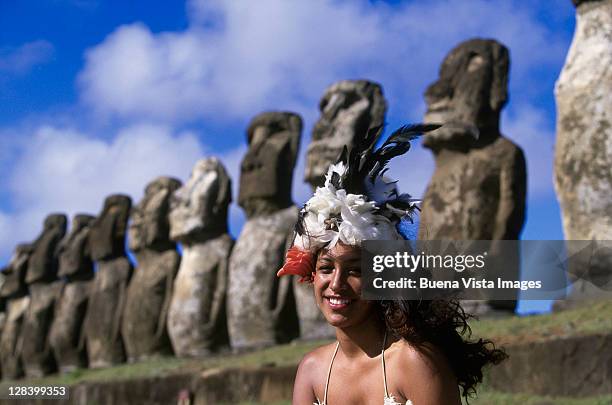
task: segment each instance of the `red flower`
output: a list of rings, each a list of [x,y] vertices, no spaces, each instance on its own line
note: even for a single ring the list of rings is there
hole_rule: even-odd
[[[313,282],[315,269],[314,260],[314,255],[309,252],[301,250],[294,246],[293,246],[287,251],[284,266],[277,272],[277,276],[292,275],[300,276],[300,282]]]

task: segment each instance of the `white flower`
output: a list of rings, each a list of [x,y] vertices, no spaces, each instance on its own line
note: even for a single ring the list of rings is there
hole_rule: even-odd
[[[331,248],[339,241],[349,245],[360,246],[363,240],[390,240],[401,239],[395,228],[394,224],[384,216],[376,214],[377,209],[375,201],[367,201],[364,195],[347,194],[345,189],[337,190],[330,183],[331,173],[335,172],[342,175],[346,169],[343,163],[331,166],[328,172],[325,186],[317,188],[314,195],[305,205],[306,212],[303,219],[303,224],[305,231],[303,235],[298,235],[294,243],[299,248],[305,250],[315,250],[326,245]],[[338,222],[337,230],[329,225],[330,219]]]

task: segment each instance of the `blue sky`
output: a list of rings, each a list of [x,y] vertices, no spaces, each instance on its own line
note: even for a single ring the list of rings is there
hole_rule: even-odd
[[[219,155],[238,184],[238,165],[245,150],[245,129],[252,115],[271,109],[298,111],[305,121],[300,157],[295,174],[294,199],[303,203],[310,190],[302,183],[304,155],[317,114],[318,101],[327,86],[337,80],[367,78],[381,83],[390,106],[386,117],[390,127],[421,119],[424,111],[423,90],[435,79],[442,57],[459,42],[477,36],[494,38],[509,46],[511,54],[510,100],[502,117],[502,131],[526,150],[529,185],[527,221],[522,239],[562,239],[560,216],[552,184],[552,164],[555,124],[553,88],[570,44],[574,27],[574,8],[569,0],[533,0],[330,1],[322,0],[296,1],[275,0],[247,1],[190,0],[185,3],[106,0],[22,0],[18,2],[0,1],[0,252],[0,262],[6,263],[16,242],[33,240],[41,229],[43,217],[50,212],[99,212],[104,196],[121,191],[139,200],[147,182],[159,175],[173,175],[185,181],[198,157]],[[416,145],[405,159],[392,165],[392,175],[400,179],[401,190],[421,195],[434,166],[429,152]],[[237,236],[244,218],[240,209],[233,207],[230,216],[231,232]]]

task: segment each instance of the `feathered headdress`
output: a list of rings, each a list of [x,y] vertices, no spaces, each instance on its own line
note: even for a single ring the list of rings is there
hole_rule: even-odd
[[[399,194],[395,181],[391,181],[385,176],[387,163],[393,158],[407,152],[410,148],[410,142],[422,134],[440,127],[436,124],[418,124],[404,126],[393,132],[379,149],[373,150],[382,133],[383,127],[379,126],[369,129],[361,142],[349,151],[345,145],[338,162],[330,166],[326,175],[324,186],[317,188],[314,194],[301,209],[295,229],[294,243],[287,253],[285,264],[277,275],[297,275],[301,277],[300,281],[311,281],[314,270],[314,253],[323,247],[332,248],[339,241],[347,245],[360,246],[363,240],[393,240],[404,239],[398,227],[402,221],[412,221],[412,215],[417,208],[416,201],[408,194]]]

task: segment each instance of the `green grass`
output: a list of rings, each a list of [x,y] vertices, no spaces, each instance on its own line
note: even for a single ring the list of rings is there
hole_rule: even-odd
[[[553,338],[569,336],[580,336],[604,333],[610,333],[612,329],[612,300],[593,303],[576,309],[550,314],[507,318],[476,321],[470,322],[474,335],[492,339],[498,343],[504,344],[521,343],[535,341],[545,341]]]

